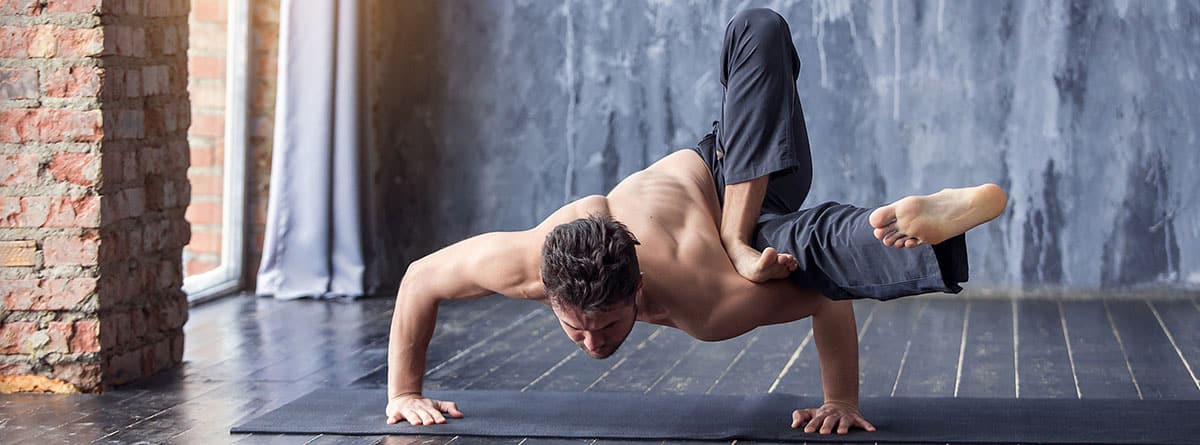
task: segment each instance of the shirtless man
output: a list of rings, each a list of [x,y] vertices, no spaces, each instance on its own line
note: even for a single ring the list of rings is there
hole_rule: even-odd
[[[398,291],[389,346],[387,421],[424,425],[445,422],[445,416],[462,417],[454,402],[428,399],[421,394],[426,355],[441,301],[482,297],[493,293],[540,302],[552,308],[567,336],[592,358],[603,359],[615,353],[637,321],[675,327],[702,341],[720,341],[738,336],[757,327],[813,317],[813,333],[821,364],[824,405],[792,412],[792,428],[804,426],[806,432],[845,434],[852,427],[875,430],[858,412],[858,344],[851,298],[889,299],[926,292],[958,292],[966,278],[965,231],[997,217],[1007,204],[1003,190],[992,184],[907,197],[873,210],[833,202],[799,210],[812,179],[807,140],[794,83],[800,67],[785,20],[771,10],[751,9],[734,16],[726,30],[722,78],[726,93],[721,122],[696,147],[677,151],[619,182],[607,195],[588,196],[564,205],[531,230],[487,233],[455,243],[410,264]]]

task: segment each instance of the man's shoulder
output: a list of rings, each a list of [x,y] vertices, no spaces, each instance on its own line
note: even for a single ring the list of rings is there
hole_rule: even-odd
[[[610,215],[608,199],[605,195],[588,195],[567,203],[562,206],[546,218],[536,227],[533,230],[542,234],[542,237],[559,225],[571,222],[572,221],[594,215]]]

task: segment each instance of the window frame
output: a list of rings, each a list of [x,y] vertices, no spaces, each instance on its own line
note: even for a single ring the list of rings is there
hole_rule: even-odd
[[[225,153],[222,169],[222,196],[221,247],[220,262],[216,268],[196,275],[184,277],[182,289],[186,294],[190,306],[241,291],[245,261],[246,207],[246,174],[248,138],[247,127],[248,112],[249,25],[249,0],[229,0],[227,16],[227,39],[226,54],[224,131]]]

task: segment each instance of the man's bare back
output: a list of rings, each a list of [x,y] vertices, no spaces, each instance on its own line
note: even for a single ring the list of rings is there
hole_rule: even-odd
[[[588,214],[607,214],[624,223],[641,243],[637,250],[639,264],[643,272],[643,291],[639,306],[639,321],[675,327],[700,340],[717,341],[735,337],[759,326],[793,321],[809,316],[827,300],[815,292],[800,288],[788,280],[778,280],[757,284],[742,277],[734,268],[723,248],[718,229],[720,214],[715,185],[703,160],[693,150],[679,150],[661,159],[645,169],[627,177],[606,196],[593,196],[570,203],[542,223],[550,228]],[[537,258],[540,253],[540,245],[532,247],[526,254]],[[531,287],[540,282],[540,276],[527,277]]]

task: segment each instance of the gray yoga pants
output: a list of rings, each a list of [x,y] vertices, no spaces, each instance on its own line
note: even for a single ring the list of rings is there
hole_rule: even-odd
[[[813,169],[802,107],[795,87],[801,65],[786,20],[773,10],[758,8],[739,12],[728,24],[724,35],[721,66],[721,83],[725,87],[720,119],[694,149],[710,167],[722,206],[724,186],[766,176],[770,178],[756,229],[754,247],[762,250],[769,246],[796,256],[800,267],[789,278],[804,288],[817,289],[831,299],[870,298],[884,300],[930,292],[958,293],[968,276],[965,236],[961,234],[935,246],[924,245],[911,249],[888,248],[875,238],[867,217],[873,209],[827,201],[811,208],[801,208],[811,186]]]

